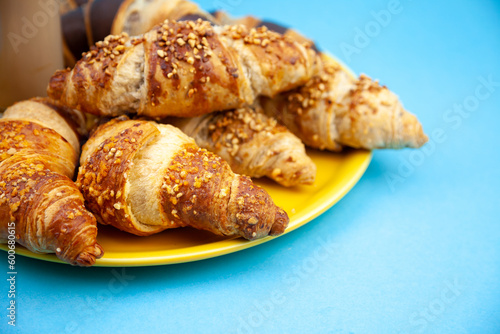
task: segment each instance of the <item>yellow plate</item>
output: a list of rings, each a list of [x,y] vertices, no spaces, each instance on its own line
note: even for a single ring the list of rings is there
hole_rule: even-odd
[[[98,240],[105,251],[104,257],[96,261],[95,266],[143,266],[171,264],[201,260],[234,252],[258,245],[271,240],[277,237],[267,237],[253,241],[247,241],[241,238],[226,238],[214,235],[208,232],[187,228],[168,230],[158,234],[146,237],[139,237],[118,230],[112,227],[99,225]],[[357,182],[361,177],[370,163],[372,155],[370,151],[358,150],[347,150],[342,153],[323,152],[309,149],[307,153],[317,165],[317,174],[315,183],[311,186],[300,186],[292,188],[284,188],[267,179],[255,180],[255,183],[263,187],[271,196],[276,204],[284,209],[290,217],[290,223],[284,235],[311,221],[339,201]],[[65,263],[52,254],[36,254],[16,244],[16,254],[38,259],[54,262]],[[329,54],[349,73],[354,77],[354,73],[340,61]],[[7,250],[7,245],[1,244],[0,249]]]
[[[95,266],[144,266],[170,264],[194,261],[218,256],[234,252],[258,245],[271,240],[276,237],[267,237],[253,241],[247,241],[241,238],[234,238],[230,239],[214,235],[208,232],[187,228],[168,230],[158,234],[147,237],[138,237],[107,226],[99,226],[98,241],[103,247],[105,251],[104,257],[96,262]],[[311,186],[301,186],[290,188],[285,188],[265,179],[254,181],[267,190],[277,205],[281,206],[290,215],[290,223],[285,234],[294,230],[310,221],[328,209],[343,197],[358,181],[368,166],[372,155],[370,151],[356,150],[349,150],[341,154],[308,150],[308,154],[317,165],[317,175],[315,183]],[[53,262],[62,262],[54,254],[35,254],[17,244],[16,254]],[[6,245],[0,245],[0,249],[7,250]]]

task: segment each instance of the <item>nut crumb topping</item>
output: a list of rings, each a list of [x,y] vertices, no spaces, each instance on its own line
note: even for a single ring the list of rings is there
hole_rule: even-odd
[[[237,156],[241,146],[249,142],[257,135],[268,137],[273,136],[274,134],[288,131],[283,126],[278,124],[274,118],[268,117],[261,113],[249,107],[244,107],[232,111],[219,113],[210,115],[211,119],[208,128],[208,135],[210,139],[215,145],[212,146],[226,149],[231,156]]]
[[[165,77],[169,79],[178,79],[179,74],[178,70],[180,62],[185,62],[193,67],[189,71],[196,74],[196,68],[203,69],[200,65],[208,61],[213,54],[213,52],[207,38],[215,35],[212,26],[209,22],[199,19],[195,21],[187,21],[165,20],[163,24],[157,28],[157,39],[155,43],[157,49],[157,55],[165,62],[162,67]],[[197,81],[201,83],[208,83],[207,77],[203,77]]]

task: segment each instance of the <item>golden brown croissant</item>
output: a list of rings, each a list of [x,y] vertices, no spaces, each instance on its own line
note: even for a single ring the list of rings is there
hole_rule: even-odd
[[[268,114],[277,117],[309,146],[322,149],[337,151],[344,145],[368,149],[381,148],[418,147],[427,141],[418,121],[414,116],[403,110],[399,118],[398,113],[402,107],[396,96],[392,94],[384,86],[380,91],[378,83],[365,76],[360,76],[360,83],[353,80],[347,72],[332,59],[328,59],[326,67],[331,68],[313,79],[308,86],[295,92],[294,96],[286,95],[275,100],[264,99],[264,105]],[[301,43],[309,43],[316,50],[313,43],[295,31],[268,21],[263,21],[250,16],[235,20],[220,10],[212,15],[205,12],[192,2],[184,0],[156,0],[152,1],[130,0],[123,3],[115,16],[116,10],[105,11],[114,15],[94,17],[92,21],[99,21],[98,27],[109,26],[113,21],[113,33],[126,32],[138,34],[164,19],[176,19],[202,17],[218,24],[243,24],[250,28],[265,26]],[[317,99],[317,87],[328,87],[329,91]],[[310,101],[310,94],[317,105],[313,109],[310,105],[306,107],[300,106]],[[375,117],[367,111],[374,108],[384,110]],[[350,110],[347,105],[350,101],[360,103]],[[344,96],[340,110],[331,101],[341,101]],[[374,94],[369,90],[371,86],[378,93]],[[365,133],[367,127],[374,127]],[[291,99],[290,104],[284,98]],[[389,102],[393,106],[387,109]],[[392,127],[399,131],[393,132]],[[351,117],[356,122],[350,122]],[[91,6],[98,7],[96,3]]]
[[[90,266],[103,255],[103,250],[96,240],[97,230],[95,217],[85,209],[83,196],[71,179],[78,159],[79,145],[79,137],[69,125],[75,123],[71,112],[51,104],[45,99],[34,99],[17,103],[6,110],[4,116],[0,121],[0,242],[6,243],[10,240],[8,235],[15,233],[15,241],[34,252],[41,253],[55,253],[60,259],[73,265]]]
[[[319,61],[314,51],[309,48],[264,28],[249,30],[242,26],[213,27],[209,22],[200,20],[179,22],[166,20],[163,24],[140,36],[132,38],[125,34],[118,36],[108,36],[103,42],[99,42],[70,70],[59,71],[52,77],[48,89],[49,96],[68,106],[97,115],[118,115],[130,112],[156,118],[170,116],[192,117],[215,111],[234,109],[253,102],[258,95],[272,96],[303,84],[317,73]]]
[[[266,176],[285,186],[291,186],[301,184],[313,184],[316,173],[316,167],[312,160],[307,156],[303,143],[284,126],[277,124],[276,120],[265,115],[260,111],[261,107],[245,107],[231,111],[213,113],[193,118],[177,119],[169,119],[168,122],[178,127],[186,134],[194,139],[199,146],[217,154],[227,161],[234,172],[252,177],[259,177]]]
[[[303,140],[305,144],[311,147],[336,151],[340,150],[343,145],[357,148],[372,149],[391,148],[395,149],[407,147],[418,148],[427,142],[427,137],[424,133],[421,125],[415,116],[404,109],[397,96],[384,86],[362,74],[357,81],[352,77],[337,63],[327,56],[323,54],[324,73],[314,78],[300,88],[279,95],[272,99],[262,97],[261,102],[266,114],[274,116],[294,133]]]
[[[234,174],[227,163],[214,154],[198,147],[194,141],[175,127],[142,120],[127,120],[121,117],[104,124],[97,128],[83,148],[77,183],[81,188],[86,199],[88,207],[96,216],[99,222],[112,225],[122,230],[138,235],[148,235],[172,228],[186,226],[207,230],[220,235],[231,236],[241,236],[247,239],[255,239],[270,235],[282,234],[288,223],[288,217],[284,211],[276,206],[266,192],[252,183],[249,177]]]
[[[319,74],[303,86],[272,98],[263,97],[260,101],[266,114],[275,117],[310,147],[338,151],[344,146],[368,149],[412,147],[417,148],[423,145],[427,140],[421,125],[415,116],[404,109],[397,96],[385,87],[380,85],[365,75],[361,75],[358,80],[354,79],[338,62],[325,54],[321,54],[322,66]],[[223,12],[218,12],[213,14],[219,24],[245,24],[248,28],[265,26],[301,43],[307,43],[316,49],[313,43],[295,31],[271,22],[263,21],[250,16],[234,20]]]
[[[268,176],[285,186],[291,186],[299,184],[312,184],[315,178],[316,168],[311,159],[306,155],[304,146],[299,139],[282,126],[277,124],[275,120],[261,113],[256,113],[251,107],[244,107],[234,111],[222,112],[191,118],[175,119],[171,118],[169,122],[180,128],[187,134],[195,139],[199,146],[217,154],[227,161],[234,172],[252,177]],[[156,24],[166,19],[191,19],[195,17],[201,17],[213,20],[210,14],[203,11],[194,3],[184,0],[169,0],[141,1],[124,1],[114,19],[112,33],[117,34],[125,32],[131,35],[138,35],[148,31]]]

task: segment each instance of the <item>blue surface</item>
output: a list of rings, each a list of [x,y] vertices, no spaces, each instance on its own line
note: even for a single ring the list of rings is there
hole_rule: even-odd
[[[433,143],[425,151],[377,151],[365,175],[349,194],[321,217],[292,233],[258,247],[214,259],[180,265],[121,269],[97,268],[83,269],[17,257],[17,326],[14,331],[7,324],[7,287],[5,279],[0,285],[1,315],[0,332],[39,333],[135,333],[150,332],[185,333],[500,333],[500,153],[498,148],[500,116],[500,84],[487,88],[480,80],[500,81],[500,3],[493,1],[401,1],[386,25],[377,30],[372,12],[389,8],[391,1],[275,1],[209,0],[200,2],[206,8],[227,6],[234,15],[254,14],[292,25],[315,40],[323,48],[338,56],[357,73],[364,72],[380,80],[399,95],[407,108],[418,115]],[[461,116],[453,111],[454,105],[466,103],[471,111]],[[368,42],[356,39],[356,31],[372,29]],[[357,48],[356,53],[344,53],[347,44]],[[6,272],[6,256],[4,252],[0,266]]]

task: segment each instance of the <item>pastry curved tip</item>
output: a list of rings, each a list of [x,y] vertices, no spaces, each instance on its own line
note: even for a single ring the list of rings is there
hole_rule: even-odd
[[[103,248],[97,243],[94,245],[86,248],[80,253],[76,259],[76,265],[86,267],[94,265],[96,260],[100,258],[104,255],[104,251]]]
[[[316,170],[311,168],[301,169],[294,172],[289,178],[279,179],[275,179],[276,182],[285,187],[291,187],[301,185],[311,185],[315,182],[316,174]]]
[[[286,212],[280,208],[277,208],[275,215],[271,223],[259,225],[259,224],[248,226],[240,231],[239,235],[244,238],[250,241],[256,240],[268,236],[276,236],[284,233],[287,227],[289,222],[289,218]]]
[[[316,165],[311,161],[310,163],[306,164],[297,170],[293,175],[291,179],[291,181],[292,181],[290,185],[286,185],[284,186],[303,185],[311,185],[315,182],[317,170]]]
[[[289,218],[287,214],[284,210],[280,209],[276,212],[276,214],[274,224],[273,224],[269,233],[269,235],[274,236],[276,236],[284,233],[284,232],[288,226],[289,220]]]
[[[312,185],[315,181],[317,170],[317,168],[313,161],[308,157],[304,151],[299,154],[293,154],[286,160],[279,164],[280,168],[276,168],[267,176],[269,177],[281,185],[286,187],[290,187],[300,185]]]
[[[405,112],[402,118],[403,128],[401,142],[403,147],[415,148],[419,148],[423,146],[428,140],[428,136],[424,133],[422,125],[418,120],[416,116],[408,112]]]

